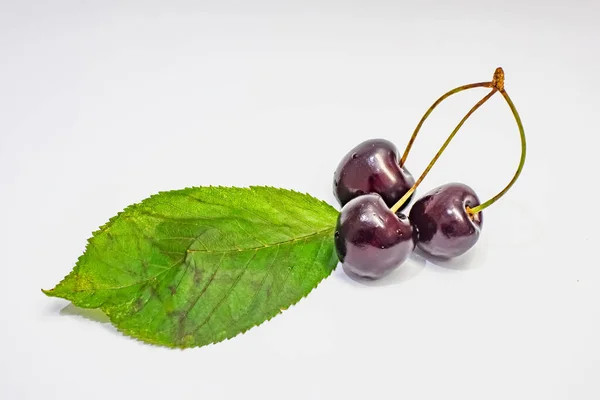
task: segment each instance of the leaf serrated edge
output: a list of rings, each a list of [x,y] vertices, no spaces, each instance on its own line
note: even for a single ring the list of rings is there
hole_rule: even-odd
[[[92,240],[103,231],[107,229],[118,219],[124,214],[133,210],[149,200],[167,193],[184,192],[184,191],[195,190],[203,188],[222,189],[238,189],[252,191],[258,189],[270,189],[280,191],[286,191],[302,195],[310,198],[326,206],[336,213],[339,211],[325,201],[315,197],[307,193],[298,191],[291,189],[281,188],[265,185],[252,185],[244,187],[227,186],[217,185],[218,186],[210,185],[206,186],[191,186],[178,189],[159,191],[147,197],[136,203],[129,205],[112,217],[105,223],[95,230],[87,240],[83,253],[78,258],[73,268],[70,273],[63,277],[64,278],[51,289],[41,289],[41,292],[47,296],[63,298],[65,297],[55,294],[55,291],[71,277],[77,273],[77,269],[80,263],[87,253]],[[89,307],[93,309],[98,307]]]
[[[101,307],[99,307],[109,318],[112,324],[116,329],[119,332],[124,335],[142,343],[155,345],[156,346],[182,350],[196,348],[200,348],[231,340],[232,339],[238,336],[246,334],[250,330],[260,326],[280,315],[284,312],[297,305],[302,300],[315,290],[327,278],[334,272],[338,264],[336,252],[333,249],[332,254],[331,268],[328,274],[324,276],[305,294],[285,308],[268,318],[257,324],[240,331],[234,335],[228,336],[222,339],[199,345],[189,345],[189,346],[165,343],[149,338],[143,337],[140,335],[136,336],[131,330],[120,328],[113,319],[111,315]],[[330,229],[333,233],[334,228]]]
[[[42,293],[50,297],[62,297],[55,294],[54,291],[66,281],[73,275],[77,273],[76,269],[80,263],[86,255],[93,239],[102,232],[107,229],[119,218],[125,213],[129,211],[134,207],[138,206],[142,202],[128,206],[109,219],[109,220],[94,231],[93,231],[91,236],[87,239],[83,253],[79,256],[73,268],[70,273],[65,276],[62,280],[51,289],[47,290],[45,289],[41,289]]]

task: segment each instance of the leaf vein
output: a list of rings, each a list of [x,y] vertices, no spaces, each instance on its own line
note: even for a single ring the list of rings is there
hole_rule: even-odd
[[[198,327],[194,329],[191,333],[195,335],[203,326],[205,326],[215,313],[220,307],[223,303],[231,294],[247,270],[250,263],[256,256],[257,252],[254,252],[253,254],[245,264],[243,268],[241,273],[237,276],[236,280],[227,292],[215,306],[206,318]]]

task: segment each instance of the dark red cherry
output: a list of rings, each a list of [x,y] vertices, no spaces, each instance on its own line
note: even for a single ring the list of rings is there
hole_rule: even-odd
[[[412,175],[404,168],[399,166],[399,158],[398,151],[395,145],[389,141],[382,139],[372,139],[364,142],[355,147],[341,160],[334,174],[334,194],[341,206],[358,196],[369,193],[379,193],[389,208],[392,206],[411,188],[415,181]],[[409,204],[410,199],[404,203],[404,207]]]
[[[429,192],[415,202],[410,211],[409,218],[418,235],[417,246],[423,251],[436,257],[447,258],[457,257],[470,249],[478,240],[482,226],[482,212],[472,216],[467,212],[467,207],[473,208],[481,203],[473,189],[466,185],[459,183],[451,183],[441,186]]]
[[[402,213],[394,214],[386,204],[379,194],[367,194],[351,200],[342,209],[338,217],[335,235],[335,244],[338,257],[346,271],[361,277],[374,279],[382,277],[403,263],[414,249],[415,245],[414,231],[407,218]]]

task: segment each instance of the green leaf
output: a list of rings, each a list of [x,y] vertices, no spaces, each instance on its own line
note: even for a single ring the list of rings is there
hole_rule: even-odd
[[[196,347],[231,338],[273,317],[305,296],[333,271],[337,263],[333,242],[333,232],[338,212],[331,206],[306,194],[267,187],[236,188],[200,187],[160,193],[127,208],[94,233],[72,272],[52,290],[44,291],[47,295],[67,299],[80,308],[101,308],[121,332],[147,342],[172,347]]]

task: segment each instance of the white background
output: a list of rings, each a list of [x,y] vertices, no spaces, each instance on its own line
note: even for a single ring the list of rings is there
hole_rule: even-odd
[[[0,264],[1,270],[0,399],[431,399],[600,399],[600,266],[598,262],[598,163],[596,139],[599,132],[600,3],[593,1],[294,1],[0,1]],[[377,285],[365,285],[348,279],[340,267],[306,299],[271,321],[229,341],[186,351],[154,347],[120,335],[99,313],[78,311],[63,300],[46,298],[39,289],[50,288],[71,270],[92,231],[126,206],[161,190],[206,185],[270,185],[308,192],[337,206],[332,193],[332,173],[343,154],[365,139],[380,137],[395,141],[401,152],[421,115],[438,96],[455,86],[489,79],[497,65],[506,69],[506,87],[520,112],[528,135],[529,154],[522,178],[504,198],[487,210],[481,240],[469,254],[446,265],[437,265],[415,258]],[[519,158],[519,135],[507,105],[496,95],[468,122],[419,190],[419,194],[448,181],[467,182],[484,200],[499,191],[512,175]],[[460,118],[487,91],[480,89],[451,98],[428,120],[406,165],[417,176]]]

